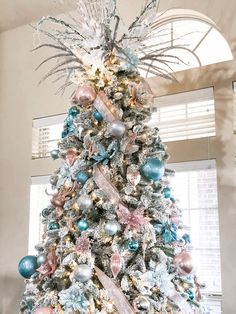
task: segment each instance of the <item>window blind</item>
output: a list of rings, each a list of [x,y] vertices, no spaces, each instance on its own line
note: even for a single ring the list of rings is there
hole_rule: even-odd
[[[32,159],[43,158],[50,156],[50,151],[57,148],[57,144],[61,137],[61,131],[62,133],[64,119],[66,118],[66,114],[57,115],[48,117],[38,118],[33,120],[32,133]]]
[[[199,138],[204,137],[215,136],[215,110],[214,103],[213,88],[206,88],[200,90],[187,92],[176,94],[158,97],[155,98],[152,117],[149,123],[150,126],[159,128],[161,137],[164,142]]]

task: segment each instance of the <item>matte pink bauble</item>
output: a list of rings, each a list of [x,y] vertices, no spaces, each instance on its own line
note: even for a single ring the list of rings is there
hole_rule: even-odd
[[[91,104],[95,101],[96,97],[96,93],[93,87],[89,85],[85,85],[78,87],[78,88],[75,92],[73,99],[75,102],[80,104],[81,105],[87,105]]]
[[[192,255],[188,252],[181,252],[181,253],[175,256],[173,261],[175,266],[177,269],[178,274],[181,276],[185,276],[190,274],[193,270],[194,266],[193,267],[193,262]]]
[[[43,308],[39,308],[33,313],[36,314],[54,314],[54,310],[52,308],[46,307],[41,307]]]

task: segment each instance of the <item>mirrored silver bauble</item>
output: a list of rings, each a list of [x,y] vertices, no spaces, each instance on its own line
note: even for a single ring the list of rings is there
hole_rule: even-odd
[[[47,261],[47,255],[43,253],[39,255],[38,255],[37,259],[37,263],[39,267]]]
[[[123,135],[125,132],[126,128],[125,126],[121,121],[117,120],[112,122],[111,122],[109,126],[109,131],[111,135],[115,137],[119,137],[123,136]]]
[[[145,312],[149,311],[150,307],[150,304],[147,298],[143,296],[141,296],[137,297],[134,301],[134,305],[135,309],[141,312]]]
[[[106,223],[104,227],[105,232],[109,235],[112,236],[116,234],[119,230],[120,228],[120,224],[119,226],[118,222],[114,221],[110,221]]]
[[[83,283],[88,281],[91,277],[92,275],[92,271],[90,267],[86,264],[79,264],[77,268],[74,273],[74,276],[76,280]]]
[[[87,195],[82,195],[78,198],[77,203],[78,205],[81,210],[87,210],[92,208],[93,204],[93,202],[91,198]]]

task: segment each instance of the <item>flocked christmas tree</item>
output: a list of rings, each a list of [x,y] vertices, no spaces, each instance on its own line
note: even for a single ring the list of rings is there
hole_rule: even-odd
[[[19,270],[22,276],[26,278],[26,287],[21,304],[21,312],[27,314],[68,313],[118,313],[122,314],[141,313],[203,313],[199,303],[200,293],[193,270],[189,236],[182,227],[181,216],[170,187],[170,179],[174,172],[165,167],[168,155],[156,128],[148,128],[148,122],[151,115],[152,95],[148,86],[139,74],[138,69],[145,70],[153,74],[168,77],[172,76],[167,69],[170,63],[179,61],[166,53],[166,46],[162,48],[154,43],[153,39],[159,36],[158,29],[153,28],[152,23],[157,19],[157,0],[148,0],[144,8],[128,29],[119,29],[119,17],[116,10],[116,0],[79,0],[78,18],[70,23],[51,17],[43,18],[35,28],[50,40],[39,45],[35,50],[47,47],[54,49],[55,53],[41,64],[56,58],[58,62],[43,79],[57,75],[56,80],[66,78],[61,90],[72,84],[78,85],[71,98],[72,104],[68,111],[61,140],[58,145],[58,149],[51,152],[53,158],[61,157],[64,161],[61,166],[51,177],[51,183],[54,190],[50,205],[42,211],[42,221],[44,225],[44,233],[41,243],[36,246],[38,256],[26,256],[19,262]],[[53,26],[51,30],[43,28],[44,24]]]

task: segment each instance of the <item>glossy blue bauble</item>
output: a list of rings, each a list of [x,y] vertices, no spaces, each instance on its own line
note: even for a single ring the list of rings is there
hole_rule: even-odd
[[[29,255],[30,256],[26,256],[21,259],[18,266],[18,270],[22,277],[28,279],[35,273],[37,268],[38,268],[37,259],[37,258],[38,257]]]
[[[83,184],[87,183],[86,182],[89,178],[89,174],[87,172],[83,171],[79,171],[76,177],[77,182]]]
[[[169,187],[165,187],[163,190],[164,197],[167,199],[171,197],[172,191],[173,190]]]
[[[55,160],[59,158],[59,155],[60,153],[58,149],[55,149],[51,151],[50,152],[51,157]]]
[[[88,229],[89,226],[87,221],[85,220],[81,220],[77,222],[77,227],[80,231],[84,231]]]
[[[140,171],[141,173],[146,179],[156,181],[160,180],[161,178],[164,174],[165,169],[164,164],[162,161],[157,158],[150,158],[146,160],[146,162],[141,167]]]
[[[42,211],[42,216],[45,218],[50,215],[51,211],[52,210],[48,208],[44,208]]]
[[[96,120],[100,122],[101,120],[102,122],[103,118],[102,114],[98,111],[97,110],[93,112],[93,116]]]
[[[129,251],[134,252],[136,252],[139,248],[139,243],[135,240],[130,240],[128,243],[128,247]]]
[[[76,117],[79,113],[80,112],[78,108],[75,106],[71,107],[68,111],[69,115],[73,116],[71,117]]]
[[[49,222],[47,228],[49,230],[58,230],[60,227],[59,223],[55,221],[51,221],[53,222]]]

